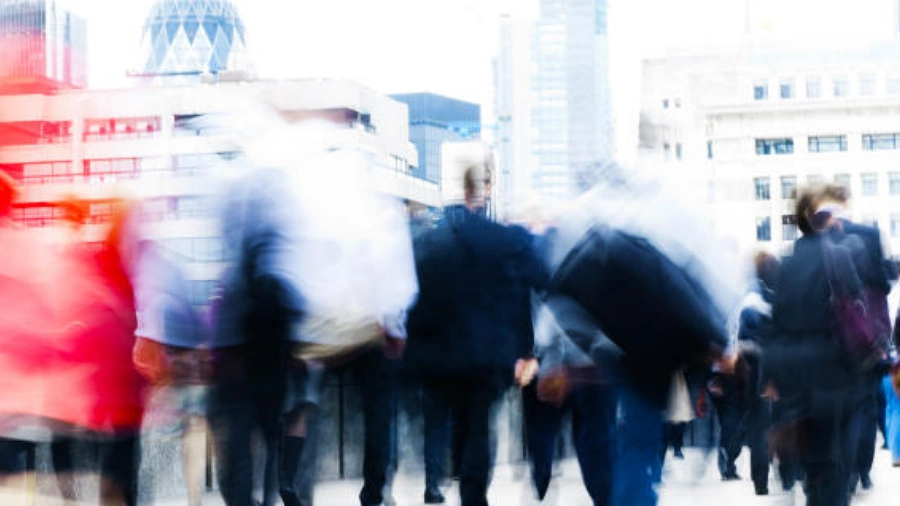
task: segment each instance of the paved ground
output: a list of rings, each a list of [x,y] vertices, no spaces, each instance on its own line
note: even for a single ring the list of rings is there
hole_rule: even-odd
[[[718,479],[713,460],[705,458],[700,451],[690,450],[685,461],[669,460],[664,475],[660,506],[737,506],[750,505],[773,506],[791,506],[804,504],[802,493],[798,490],[793,494],[782,493],[775,477],[771,477],[770,490],[774,493],[768,497],[755,497],[750,480],[723,483]],[[854,504],[862,506],[894,506],[900,501],[900,469],[891,468],[888,452],[879,450],[873,474],[874,490],[856,496]],[[538,503],[530,499],[530,491],[524,478],[524,470],[521,466],[502,467],[496,471],[490,494],[490,502],[494,505],[534,506]],[[543,504],[550,506],[590,506],[590,502],[580,483],[577,465],[574,461],[566,461],[561,464],[550,495]],[[357,504],[356,497],[362,482],[355,480],[320,483],[316,491],[316,506],[344,506]],[[394,484],[394,495],[397,506],[422,506],[422,477],[399,476]],[[62,505],[60,501],[45,497],[30,498],[20,493],[7,489],[0,492],[0,506],[51,506]],[[444,491],[448,499],[447,506],[459,506],[455,484]],[[746,478],[750,475],[748,459],[745,453],[739,461],[739,473]],[[217,494],[211,493],[204,500],[204,506],[219,506],[223,504]],[[154,506],[170,506],[183,505],[186,501],[165,501]]]

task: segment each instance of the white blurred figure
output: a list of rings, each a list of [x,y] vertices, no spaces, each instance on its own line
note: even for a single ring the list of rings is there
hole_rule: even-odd
[[[223,490],[227,504],[239,504],[248,496],[246,480],[235,475],[249,455],[244,449],[247,423],[263,426],[270,454],[275,453],[273,427],[285,415],[283,458],[280,464],[280,494],[287,505],[299,504],[299,460],[306,440],[306,415],[318,402],[317,385],[321,377],[321,364],[354,363],[372,381],[362,381],[367,430],[366,455],[366,482],[361,499],[364,504],[380,502],[389,469],[390,405],[393,389],[382,372],[383,361],[400,357],[405,343],[404,313],[418,292],[407,220],[402,204],[373,190],[374,155],[360,142],[356,133],[324,122],[311,122],[292,127],[264,110],[251,109],[240,114],[211,119],[212,127],[226,131],[235,124],[234,139],[243,156],[236,165],[244,167],[224,183],[223,231],[227,250],[234,254],[235,264],[224,284],[224,294],[215,313],[214,347],[244,350],[234,359],[246,362],[251,377],[245,385],[249,397],[217,403],[215,392],[231,395],[225,383],[214,387],[214,411],[223,406],[218,419],[227,429],[231,454],[225,462],[225,475],[234,478]],[[257,404],[257,419],[245,423],[235,411],[227,412],[235,402]],[[268,456],[264,504],[272,504],[275,463]]]

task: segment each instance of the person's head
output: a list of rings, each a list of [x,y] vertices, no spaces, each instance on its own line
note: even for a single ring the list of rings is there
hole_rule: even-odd
[[[805,235],[813,234],[839,225],[838,219],[845,213],[850,195],[846,187],[835,184],[823,184],[803,189],[797,197],[796,206],[796,215],[798,227]]]
[[[756,278],[765,290],[774,291],[777,283],[780,269],[780,263],[776,257],[767,252],[761,251],[755,255],[754,262]]]
[[[839,204],[843,206],[847,205],[850,199],[850,191],[846,186],[838,184],[832,184],[831,183],[824,185],[821,189],[822,203],[832,203]]]
[[[492,181],[495,165],[493,152],[487,145],[481,142],[462,142],[458,143],[445,143],[443,147],[444,153],[443,173],[444,184],[443,192],[445,205],[463,204],[472,211],[480,211],[486,208],[492,192]]]

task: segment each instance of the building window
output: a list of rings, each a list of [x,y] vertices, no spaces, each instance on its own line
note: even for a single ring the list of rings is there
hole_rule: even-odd
[[[900,172],[889,172],[889,189],[890,195],[900,195]]]
[[[794,79],[782,79],[780,83],[780,99],[792,99],[794,96]]]
[[[877,174],[873,173],[865,173],[861,175],[862,183],[862,194],[865,196],[873,196],[877,195],[878,191],[878,185]]]
[[[677,108],[681,108],[681,101],[679,98],[675,98],[677,99],[674,99],[674,107]]]
[[[757,80],[754,85],[754,100],[764,100],[768,99],[768,85],[767,80],[761,79],[763,80]]]
[[[780,138],[776,139],[756,139],[756,153],[759,155],[789,154],[794,152],[794,143],[792,138]]]
[[[821,89],[822,87],[821,78],[817,76],[811,76],[806,78],[806,95],[808,99],[817,99],[821,97]]]
[[[797,239],[799,235],[798,230],[796,215],[792,214],[788,215],[782,215],[782,228],[783,232],[782,237],[784,241],[792,241]]]
[[[668,109],[669,107],[669,100],[667,99],[663,99],[662,104],[664,109]]]
[[[757,241],[771,241],[771,221],[770,217],[765,217],[761,218],[757,218],[756,223],[756,231]]]
[[[809,175],[807,178],[807,183],[811,186],[820,185],[824,183],[824,177],[821,175]]]
[[[864,134],[862,137],[862,146],[863,150],[871,151],[880,150],[894,150],[900,148],[900,134],[896,133],[886,133],[884,134]]]
[[[712,159],[714,158],[713,153],[713,141],[709,140],[708,142],[707,140],[707,157],[708,159]]]
[[[671,156],[671,147],[669,143],[665,143],[664,146],[664,156],[666,161],[670,160]]]
[[[875,94],[876,86],[876,77],[872,74],[862,74],[859,79],[859,94],[862,96],[870,96]]]
[[[760,178],[754,178],[755,196],[755,200],[760,201],[767,201],[771,199],[770,190],[770,178],[766,177]]]
[[[876,215],[864,215],[861,221],[862,224],[874,227],[875,228],[879,228],[879,222]]]
[[[682,160],[683,153],[682,144],[680,143],[676,143],[675,147],[675,151],[676,159],[678,160]]]
[[[809,152],[816,153],[847,151],[847,137],[844,135],[833,135],[829,136],[810,136],[808,140]]]
[[[835,183],[849,190],[851,186],[851,178],[850,174],[843,173],[841,174],[836,174],[834,178]]]
[[[843,75],[834,76],[832,81],[833,87],[833,97],[845,97],[848,95],[849,87],[849,80],[847,76]]]
[[[891,237],[896,238],[900,237],[900,215],[896,214],[892,214],[890,220],[890,231]]]
[[[900,94],[900,75],[892,74],[887,77],[885,90],[887,94],[891,95],[895,95]]]
[[[785,200],[793,199],[796,197],[795,193],[796,191],[797,181],[796,177],[792,176],[785,176],[781,178],[781,198]]]

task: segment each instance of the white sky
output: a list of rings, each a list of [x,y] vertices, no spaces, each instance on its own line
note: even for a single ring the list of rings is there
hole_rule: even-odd
[[[260,78],[339,77],[352,79],[382,92],[431,91],[482,104],[489,111],[493,95],[491,61],[497,51],[499,14],[506,12],[525,19],[536,18],[539,0],[233,0],[247,26],[248,41]],[[741,40],[745,26],[746,0],[610,0],[611,70],[614,106],[617,110],[617,125],[636,113],[642,57],[662,55],[669,46],[718,48]],[[843,40],[890,36],[895,27],[893,6],[898,0],[752,0],[751,24],[756,37],[779,41],[783,46],[840,44]],[[94,87],[127,86],[126,71],[140,69],[140,28],[154,0],[68,0],[89,22],[90,83]]]

